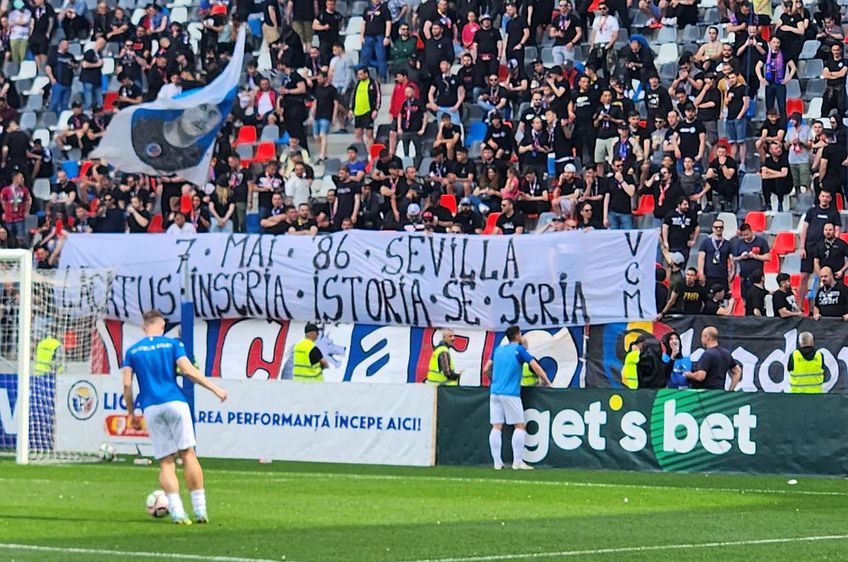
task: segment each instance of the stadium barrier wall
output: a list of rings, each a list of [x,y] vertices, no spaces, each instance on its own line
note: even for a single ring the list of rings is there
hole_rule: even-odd
[[[588,327],[585,354],[586,365],[585,386],[592,388],[621,388],[621,370],[628,346],[639,334],[648,333],[660,338],[671,330],[680,334],[683,354],[690,355],[694,361],[703,353],[700,342],[700,334],[704,327],[713,326],[717,328],[721,345],[729,350],[742,366],[742,377],[738,389],[744,391],[789,392],[789,375],[786,365],[791,354],[796,349],[798,334],[807,330],[814,335],[816,347],[822,350],[825,359],[826,371],[824,390],[831,393],[846,393],[848,372],[848,326],[842,319],[828,318],[817,321],[810,318],[787,318],[725,317],[693,315],[666,318],[664,322],[644,322],[618,323]]]
[[[262,382],[223,380],[220,384],[230,392],[230,398],[222,404],[209,392],[198,392],[195,397],[195,415],[199,454],[207,457],[422,466],[432,466],[435,462],[436,387],[428,385],[336,385],[330,393],[325,385],[314,383],[266,381]]]
[[[719,391],[659,390],[620,391],[605,389],[564,390],[529,388],[522,393],[528,427],[525,460],[548,467],[679,472],[717,472],[840,475],[848,474],[848,395],[786,395],[759,393],[728,393]],[[437,465],[491,465],[488,443],[489,423],[489,395],[486,389],[460,388],[438,388]],[[510,441],[506,433],[503,440],[505,462],[511,460]]]

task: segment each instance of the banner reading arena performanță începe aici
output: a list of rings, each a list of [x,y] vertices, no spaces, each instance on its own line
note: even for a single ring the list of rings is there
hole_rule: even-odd
[[[61,267],[116,268],[108,318],[137,321],[142,311],[156,306],[171,320],[179,319],[180,289],[187,272],[195,318],[264,318],[385,325],[470,327],[495,331],[517,323],[528,329],[594,324],[653,318],[656,312],[654,266],[658,236],[656,230],[628,231],[568,232],[534,236],[473,236],[354,231],[313,237],[211,234],[182,238],[154,234],[70,236],[62,252]]]

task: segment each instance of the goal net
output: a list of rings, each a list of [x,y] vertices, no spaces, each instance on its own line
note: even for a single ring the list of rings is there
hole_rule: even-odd
[[[92,365],[102,365],[106,351],[97,331],[97,322],[103,319],[111,294],[112,272],[88,270],[33,270],[31,252],[24,250],[2,250],[0,254],[0,452],[9,453],[14,452],[18,463],[56,461],[91,460],[97,452],[85,453],[59,450],[56,445],[56,401],[57,377],[92,373]],[[86,400],[97,400],[95,396],[74,396],[77,408],[94,408],[96,404],[85,404]]]

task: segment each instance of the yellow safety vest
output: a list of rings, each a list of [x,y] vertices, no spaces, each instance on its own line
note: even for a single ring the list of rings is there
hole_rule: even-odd
[[[637,366],[640,356],[639,350],[632,350],[626,355],[621,375],[622,375],[622,383],[627,387],[631,389],[638,389],[638,383]]]
[[[355,116],[360,116],[365,115],[371,112],[370,101],[368,92],[370,84],[370,79],[358,83],[356,87],[353,112]]]
[[[441,371],[438,359],[442,352],[447,352],[449,357],[450,367],[453,372],[456,372],[454,360],[450,353],[448,346],[440,343],[433,351],[429,362],[427,382],[433,384],[449,386],[458,386],[459,383],[457,379],[450,379]]]
[[[295,381],[318,382],[323,382],[323,370],[320,363],[312,364],[309,358],[312,349],[315,348],[315,343],[308,338],[304,338],[295,345],[293,351],[293,358],[294,362],[293,371],[293,377]]]
[[[823,393],[824,370],[823,355],[817,350],[812,360],[805,359],[799,350],[795,350],[792,355],[794,367],[790,374],[790,393]]]
[[[537,386],[538,382],[538,377],[527,362],[523,366],[522,373],[521,386],[528,387]]]
[[[36,348],[35,361],[32,371],[32,376],[41,376],[53,373],[59,374],[61,371],[61,366],[55,365],[54,362],[56,351],[63,345],[60,341],[52,337],[48,337],[39,341]]]

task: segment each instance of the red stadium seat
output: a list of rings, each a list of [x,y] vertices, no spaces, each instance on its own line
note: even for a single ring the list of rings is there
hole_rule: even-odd
[[[760,211],[749,211],[745,217],[745,223],[751,226],[753,232],[761,232],[765,231],[766,227],[766,216],[764,212]]]
[[[443,194],[440,198],[440,205],[446,208],[450,211],[452,215],[456,215],[458,209],[457,205],[457,201],[455,196],[448,194]]]
[[[804,105],[802,99],[795,98],[791,98],[787,100],[786,107],[786,114],[790,115],[795,112],[803,114],[804,112]]]
[[[781,256],[794,252],[796,248],[796,237],[794,232],[785,231],[777,234],[774,244],[772,248],[772,252]]]
[[[266,142],[263,142],[258,145],[254,157],[248,161],[254,163],[259,163],[263,164],[271,160],[276,159],[276,147],[274,141],[270,141]]]
[[[154,214],[151,218],[148,228],[148,233],[164,233],[163,224],[163,218],[162,214]]]
[[[764,273],[770,273],[775,274],[780,272],[780,256],[776,251],[772,250],[770,254],[770,258],[768,262],[765,262],[763,267]]]
[[[497,234],[497,227],[496,223],[501,214],[500,212],[493,212],[488,215],[484,229],[482,234]]]
[[[847,243],[848,243],[848,232],[844,232],[840,234],[840,238]]]
[[[94,165],[94,161],[86,161],[82,163],[82,164],[79,170],[78,176],[77,176],[76,180],[80,180],[86,177],[87,173]]]
[[[237,146],[243,144],[255,144],[257,141],[257,131],[255,126],[249,125],[244,125],[239,129],[237,138],[233,145],[233,146]]]
[[[633,215],[638,216],[646,215],[654,213],[655,208],[655,201],[653,195],[647,194],[649,195],[641,195],[639,199],[639,203],[637,209],[633,211]]]
[[[371,145],[369,153],[371,158],[377,158],[379,155],[380,151],[387,147],[385,147],[385,145],[379,143],[375,143]]]
[[[112,92],[106,92],[104,96],[104,102],[103,106],[106,111],[114,111],[114,104],[118,97],[119,92],[114,91]]]
[[[845,209],[844,201],[843,197],[841,193],[836,193],[835,196],[837,210],[841,212]]]

